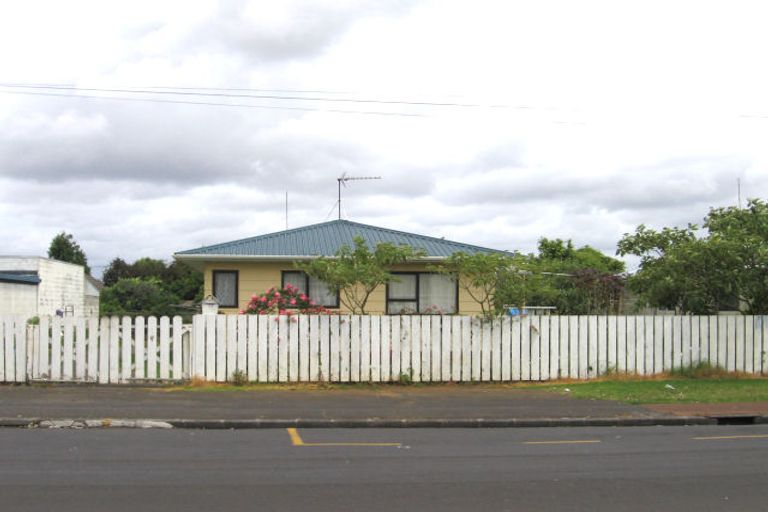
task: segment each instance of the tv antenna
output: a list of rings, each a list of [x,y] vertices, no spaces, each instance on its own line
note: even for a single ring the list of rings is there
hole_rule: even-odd
[[[338,188],[338,219],[341,219],[341,194],[342,184],[345,188],[347,187],[346,182],[350,181],[369,180],[378,180],[383,179],[379,176],[365,177],[356,177],[348,176],[345,171],[341,176],[337,178]]]

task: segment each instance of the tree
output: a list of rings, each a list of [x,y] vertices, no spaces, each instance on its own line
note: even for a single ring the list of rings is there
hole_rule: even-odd
[[[177,310],[174,306],[176,300],[175,296],[163,288],[162,283],[154,278],[145,279],[135,278],[124,278],[119,280],[113,285],[103,289],[100,298],[100,314],[105,315],[149,315],[158,316],[175,314]]]
[[[118,281],[123,278],[131,277],[131,266],[121,258],[117,257],[110,262],[103,272],[102,277],[102,281],[105,286],[112,286]]]
[[[526,285],[526,271],[521,264],[522,260],[519,255],[512,256],[499,253],[481,253],[469,254],[461,252],[457,252],[452,254],[439,264],[429,267],[440,273],[451,277],[457,281],[459,288],[465,291],[468,296],[480,306],[482,317],[491,318],[501,313],[504,301],[524,298],[527,290]]]
[[[104,271],[102,280],[107,287],[113,285],[119,280],[125,278],[158,279],[165,289],[173,294],[180,300],[202,300],[203,278],[202,273],[179,261],[174,261],[168,266],[163,260],[144,257],[129,264],[119,257],[112,260]]]
[[[84,266],[86,274],[90,274],[90,268],[87,264],[87,259],[84,252],[71,234],[66,233],[62,231],[53,238],[48,250],[48,257],[57,260],[76,264]]]
[[[555,306],[560,314],[602,314],[619,312],[624,291],[625,279],[622,275],[625,269],[624,262],[606,255],[590,246],[584,246],[577,249],[571,240],[565,242],[560,239],[550,240],[546,238],[540,238],[538,246],[538,254],[531,263],[531,268],[541,276],[535,287],[531,291],[528,304]]]
[[[340,294],[341,303],[354,314],[365,314],[365,309],[371,294],[376,288],[395,279],[389,269],[393,266],[425,255],[424,251],[404,245],[397,246],[390,243],[379,243],[372,252],[363,238],[357,235],[353,240],[354,246],[343,245],[333,258],[322,257],[306,262],[297,262],[296,267],[311,276],[323,281],[331,291]]]
[[[765,314],[768,310],[768,205],[761,200],[751,199],[746,207],[711,208],[704,220],[705,232],[694,225],[683,228],[664,228],[659,232],[640,225],[633,234],[625,234],[618,245],[617,253],[621,255],[631,254],[640,257],[639,269],[630,280],[631,287],[651,306],[680,310],[687,313],[702,314],[714,313],[722,309],[741,309],[751,314]]]

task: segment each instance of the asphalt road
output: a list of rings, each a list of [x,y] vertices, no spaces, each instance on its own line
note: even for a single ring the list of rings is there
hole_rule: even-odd
[[[0,429],[0,510],[5,511],[142,511],[373,510],[658,511],[764,511],[768,509],[768,425],[755,426],[513,429],[337,429],[208,431],[105,429],[83,430]]]

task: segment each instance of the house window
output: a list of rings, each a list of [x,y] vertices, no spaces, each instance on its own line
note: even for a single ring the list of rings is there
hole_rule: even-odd
[[[297,288],[300,292],[305,294],[318,305],[330,308],[339,308],[339,298],[338,294],[329,289],[325,283],[318,279],[309,276],[305,273],[300,271],[282,271],[282,285],[283,289],[287,285],[291,285]]]
[[[219,306],[225,308],[234,308],[238,307],[238,271],[213,270],[213,294],[219,303]]]
[[[396,279],[387,285],[387,314],[410,314],[423,313],[450,314],[458,312],[458,290],[456,281],[448,276],[432,273],[394,273]]]

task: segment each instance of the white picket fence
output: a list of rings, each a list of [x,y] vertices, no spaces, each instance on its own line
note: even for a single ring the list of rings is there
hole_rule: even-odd
[[[729,370],[768,375],[768,316],[553,316],[511,317],[485,322],[467,316],[396,316],[316,315],[309,316],[197,315],[190,326],[183,325],[179,317],[77,319],[42,318],[39,326],[26,326],[21,320],[5,317],[0,324],[0,382],[51,381],[114,383],[185,380],[195,377],[217,382],[231,381],[236,372],[251,382],[382,382],[408,379],[417,382],[471,381],[536,381],[563,378],[590,379],[612,371],[650,375],[707,362]]]

